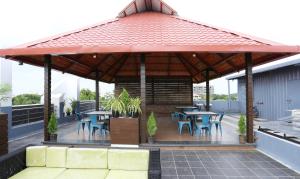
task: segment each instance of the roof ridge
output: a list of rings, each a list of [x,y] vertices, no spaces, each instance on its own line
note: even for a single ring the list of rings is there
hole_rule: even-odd
[[[162,0],[141,0],[139,1],[143,1],[143,2],[145,6],[145,10],[143,11],[138,11],[137,2],[138,0],[133,0],[119,12],[117,18],[123,18],[131,15],[145,12],[149,12],[149,10],[155,12],[156,12],[153,7],[155,3],[152,2],[155,1],[159,1],[157,2],[161,4],[160,5],[161,13],[168,15],[176,15],[178,14],[177,11],[172,8],[172,7]],[[170,14],[165,13],[163,12],[165,8],[166,8],[170,11],[171,11]],[[135,9],[135,11],[134,12],[130,12],[130,9],[133,5]],[[147,7],[148,2],[149,3],[151,4],[150,8]],[[129,11],[129,15],[128,12],[125,11]],[[164,8],[162,7],[166,7]]]
[[[52,40],[56,40],[61,38],[64,37],[77,33],[81,32],[94,28],[111,23],[120,20],[117,18],[109,20],[107,20],[102,22],[87,26],[73,30],[61,33],[45,38],[44,38],[37,40],[22,44],[15,46],[15,48],[26,48],[35,46],[39,44],[46,43]]]
[[[194,23],[198,25],[200,25],[211,28],[213,29],[222,31],[226,33],[230,33],[230,34],[238,36],[245,39],[250,40],[267,45],[273,46],[276,45],[286,45],[281,43],[265,39],[259,37],[253,36],[239,32],[234,31],[221,27],[217,27],[219,26],[212,25],[189,19],[177,16],[172,16],[170,17],[185,21],[190,23]]]

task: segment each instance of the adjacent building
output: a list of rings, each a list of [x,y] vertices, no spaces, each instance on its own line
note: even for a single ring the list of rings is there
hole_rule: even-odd
[[[282,119],[291,115],[291,110],[300,109],[300,59],[290,61],[253,71],[254,98],[253,102],[259,113],[259,118],[262,118],[270,120],[275,120]],[[238,99],[240,107],[241,112],[245,113],[246,106],[245,87],[245,81],[244,74],[237,74],[226,79],[230,80],[237,79],[238,81]]]
[[[198,99],[205,99],[206,93],[206,87],[205,85],[195,84],[193,86],[193,98],[197,100]],[[214,86],[212,85],[209,86],[210,95],[214,94]]]

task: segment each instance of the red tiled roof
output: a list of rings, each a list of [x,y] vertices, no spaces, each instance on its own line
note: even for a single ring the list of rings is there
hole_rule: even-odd
[[[44,40],[23,46],[13,50],[4,50],[0,51],[0,55],[15,55],[38,54],[58,54],[81,53],[99,53],[122,52],[144,52],[183,51],[187,52],[192,51],[221,51],[236,52],[249,51],[276,52],[277,50],[287,52],[296,52],[297,48],[293,47],[289,48],[279,44],[234,33],[221,29],[180,18],[179,17],[155,12],[143,12],[97,25]]]
[[[210,69],[209,78],[212,79],[234,72],[244,69],[245,65],[244,56],[245,52],[250,52],[252,55],[253,65],[258,65],[298,53],[300,52],[299,46],[287,46],[277,43],[242,34],[200,23],[184,19],[176,16],[177,12],[159,0],[135,0],[130,4],[120,13],[118,18],[100,24],[37,41],[8,49],[0,49],[0,56],[30,64],[40,66],[44,66],[43,55],[52,54],[51,60],[53,69],[69,73],[91,79],[96,79],[96,72],[100,73],[99,80],[106,82],[114,82],[117,77],[139,77],[139,53],[146,52],[146,76],[157,76],[178,77],[182,76],[189,77],[195,82],[201,82],[205,80],[205,75],[202,73]]]

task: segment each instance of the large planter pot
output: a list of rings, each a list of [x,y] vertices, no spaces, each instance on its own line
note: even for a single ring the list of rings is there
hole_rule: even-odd
[[[139,131],[139,119],[137,118],[111,118],[110,123],[110,131],[111,143],[114,144],[129,144],[138,145],[139,143],[139,136],[140,138]]]
[[[0,112],[0,156],[8,153],[8,119],[7,121],[8,115]]]
[[[244,135],[239,135],[239,143],[241,144],[245,144],[246,142],[246,136]]]

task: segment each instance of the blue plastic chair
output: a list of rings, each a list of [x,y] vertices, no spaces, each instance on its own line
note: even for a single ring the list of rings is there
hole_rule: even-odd
[[[196,129],[195,133],[198,135],[202,134],[201,133],[201,130],[204,129],[209,133],[210,136],[211,132],[211,126],[210,119],[210,115],[202,115],[202,122],[196,122]]]
[[[191,122],[187,117],[187,115],[180,113],[179,112],[180,119],[178,121],[178,129],[180,134],[182,134],[182,130],[183,126],[187,125],[190,133],[192,136],[192,129]]]
[[[87,125],[90,132],[90,124],[89,126],[90,120],[88,119],[83,119],[82,115],[80,113],[76,113],[76,120],[78,121],[77,126],[78,135],[79,133],[80,127],[81,125],[84,133],[85,126]]]
[[[99,131],[100,135],[104,134],[105,136],[105,129],[103,134],[103,130],[102,132],[104,124],[103,122],[99,123],[97,121],[97,116],[95,115],[91,115],[90,118],[91,122],[90,124],[90,128],[92,132],[92,136],[93,134],[94,136],[95,130],[99,129]],[[90,137],[90,132],[89,135]]]
[[[177,120],[179,120],[180,117],[178,112],[173,112],[172,111],[171,116],[172,121]]]
[[[221,134],[222,136],[222,122],[221,124],[224,114],[224,112],[220,112],[222,113],[219,113],[218,117],[219,115],[219,119],[212,121],[212,124],[215,124],[216,130],[217,132],[219,127]]]

